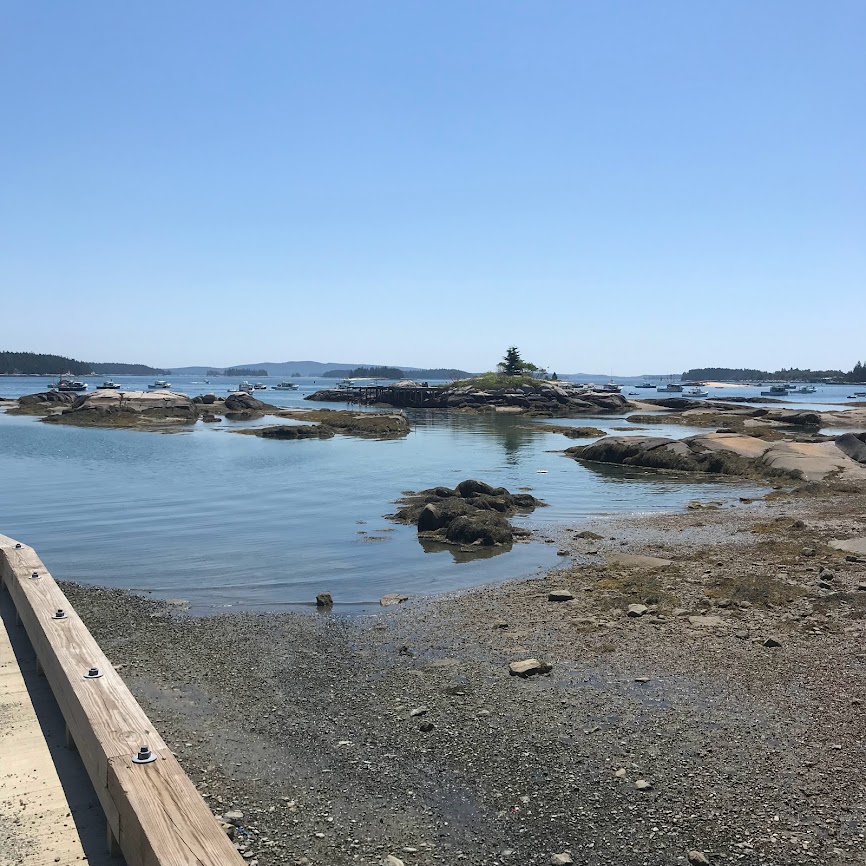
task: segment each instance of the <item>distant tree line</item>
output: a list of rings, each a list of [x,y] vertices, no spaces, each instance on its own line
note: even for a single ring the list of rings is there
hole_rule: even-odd
[[[222,375],[233,377],[267,377],[269,372],[265,369],[260,369],[241,367],[233,367],[231,368],[226,368]]]
[[[866,377],[866,369],[862,363],[858,361],[850,372],[839,370],[814,370],[796,368],[784,369],[773,372],[744,368],[695,368],[685,371],[682,375],[682,379],[687,380],[750,381],[752,380],[771,381],[786,381],[793,380],[811,382],[863,382]]]
[[[398,368],[383,366],[375,366],[373,367],[360,367],[349,370],[347,369],[342,370],[338,369],[328,371],[320,375],[324,378],[357,378],[400,379],[404,378],[404,372]]]
[[[14,352],[0,351],[0,374],[23,375],[59,375],[65,373],[81,376],[93,373],[98,375],[109,374],[142,375],[166,374],[170,371],[139,364],[113,363],[80,361],[62,356],[24,352]]]
[[[324,378],[362,378],[385,379],[402,379],[408,375],[417,379],[459,379],[470,375],[467,371],[451,368],[436,368],[414,369],[408,372],[395,367],[379,366],[361,367],[350,370],[341,370],[337,369],[328,371],[320,375]]]

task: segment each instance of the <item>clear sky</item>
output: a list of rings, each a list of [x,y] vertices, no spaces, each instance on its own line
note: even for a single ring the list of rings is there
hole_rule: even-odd
[[[866,7],[864,0],[627,0],[431,0],[84,2],[8,0],[0,5],[0,294],[1,348],[169,366],[311,359],[490,369],[512,343],[530,360],[559,371],[667,372],[702,365],[849,367],[866,356]]]

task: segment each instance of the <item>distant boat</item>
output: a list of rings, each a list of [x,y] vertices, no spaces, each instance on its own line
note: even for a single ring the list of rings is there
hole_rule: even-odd
[[[638,389],[657,389],[658,385],[646,382],[641,384],[633,386]]]
[[[688,397],[708,397],[708,392],[704,390],[699,387],[693,387],[684,392]]]
[[[163,390],[168,389],[172,386],[170,383],[164,380],[157,380],[147,386],[149,390]]]
[[[679,393],[683,391],[684,389],[683,385],[678,384],[674,383],[669,383],[663,387],[658,387],[658,392]]]
[[[620,393],[622,389],[622,386],[616,383],[612,382],[608,382],[608,383],[596,386],[595,390],[598,392],[607,393]]]
[[[273,390],[298,390],[299,386],[294,383],[286,381],[282,381],[276,385],[272,386]]]
[[[255,390],[255,386],[251,382],[244,381],[237,387],[236,392],[241,393],[251,393]]]
[[[797,390],[797,393],[816,393],[817,388],[813,385],[804,385]]]
[[[337,388],[348,388],[352,386],[352,380],[348,379],[344,379],[337,383]]]
[[[762,391],[760,392],[762,396],[779,396],[783,397],[788,396],[789,386],[785,385],[772,385],[768,391]]]
[[[65,374],[59,378],[58,383],[54,386],[54,390],[61,392],[82,392],[88,390],[88,385],[72,378],[70,374]]]
[[[100,385],[96,385],[96,390],[120,390],[121,385],[117,384],[110,380],[106,380]]]

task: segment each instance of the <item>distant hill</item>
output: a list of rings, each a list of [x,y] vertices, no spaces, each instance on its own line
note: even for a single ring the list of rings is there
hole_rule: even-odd
[[[288,378],[296,374],[305,377],[324,377],[330,371],[340,372],[339,378],[356,369],[362,368],[366,369],[379,368],[383,366],[369,363],[319,362],[315,361],[288,361],[286,362],[259,362],[233,366],[266,370],[269,376]],[[421,368],[404,365],[386,365],[389,367],[413,378],[439,379],[464,378],[470,375],[466,371],[448,368]],[[226,369],[219,365],[200,366],[173,367],[172,372],[177,375],[207,375],[209,370]]]
[[[113,362],[100,362],[80,361],[62,356],[24,352],[10,352],[0,351],[0,374],[13,375],[57,375],[68,373],[79,376],[83,376],[93,373],[100,375],[116,374],[137,375],[167,374],[167,370],[144,365]]]

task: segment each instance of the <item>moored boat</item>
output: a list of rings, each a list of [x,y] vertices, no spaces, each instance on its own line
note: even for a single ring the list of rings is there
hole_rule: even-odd
[[[282,381],[272,387],[273,390],[298,390],[299,386],[294,383],[286,381]]]
[[[690,397],[708,397],[708,392],[699,387],[694,387],[685,391],[685,394]]]
[[[80,381],[76,380],[69,374],[65,374],[59,378],[58,383],[54,386],[54,390],[65,393],[72,392],[82,392],[88,390],[88,385]]]
[[[772,396],[781,397],[788,396],[789,388],[787,385],[772,385],[769,390],[760,392],[762,396]]]
[[[157,379],[152,383],[147,386],[149,390],[166,390],[170,388],[171,384],[165,380],[161,380]]]
[[[106,380],[101,384],[96,386],[96,390],[120,390],[121,386],[120,384],[115,383],[111,380]]]
[[[684,386],[680,384],[673,383],[669,383],[663,387],[657,387],[658,392],[676,393],[680,393],[684,390]]]

